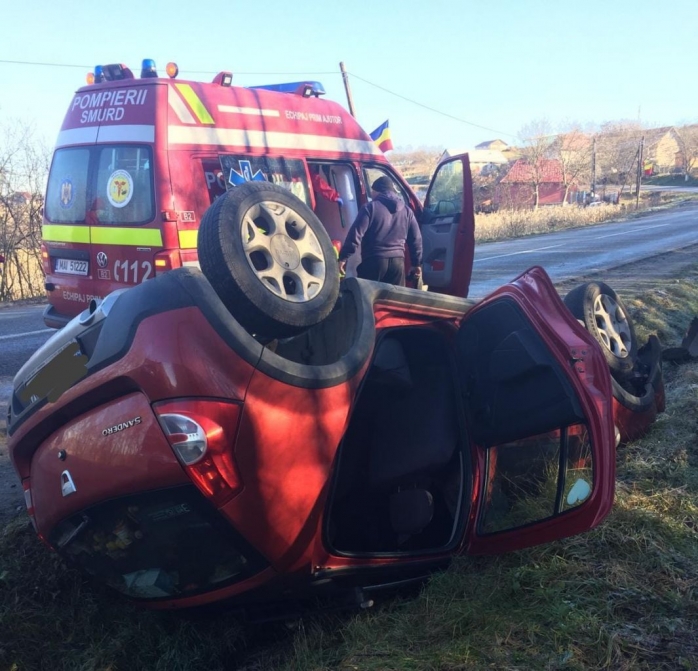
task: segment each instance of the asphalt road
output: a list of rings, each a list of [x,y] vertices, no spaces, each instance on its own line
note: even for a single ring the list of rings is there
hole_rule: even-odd
[[[12,388],[12,379],[21,366],[55,331],[51,329],[47,329],[42,319],[43,305],[31,305],[19,307],[9,307],[0,309],[0,428],[4,427],[7,408],[7,400]]]
[[[480,245],[476,249],[470,292],[470,297],[477,298],[485,296],[533,265],[543,266],[556,284],[572,279],[698,244],[698,204],[690,204],[674,209],[617,222]]]

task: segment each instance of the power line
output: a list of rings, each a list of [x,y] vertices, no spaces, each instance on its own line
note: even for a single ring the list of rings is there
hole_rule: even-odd
[[[409,98],[363,78],[353,73],[349,73],[354,77],[359,80],[381,90],[406,101],[435,113],[457,121],[462,123],[498,134],[516,138],[517,136],[513,134],[474,123],[439,110]]]
[[[37,66],[56,67],[79,68],[86,68],[91,69],[93,66],[71,64],[56,63],[34,62],[25,61],[7,60],[1,60],[0,58],[0,63],[6,64],[23,65]]]
[[[92,70],[94,65],[86,65],[62,63],[33,62],[31,61],[7,60],[0,59],[0,64],[5,64],[54,67],[77,68]],[[234,75],[246,75],[259,76],[264,75],[297,76],[337,75],[337,71],[299,72],[251,72],[235,71]],[[180,72],[191,74],[214,75],[218,74],[218,71],[209,71],[183,70]]]
[[[514,134],[484,126],[461,118],[434,108],[374,83],[354,73],[349,73],[355,78],[369,85],[424,109],[467,125],[508,137],[517,138]],[[95,65],[25,61],[21,60],[12,60],[0,59],[0,64],[47,67],[58,67],[80,69],[91,71]],[[336,71],[300,72],[255,72],[235,71],[234,75],[257,76],[273,75],[278,76],[313,76],[338,75]],[[204,75],[216,75],[217,71],[182,70],[181,74]]]

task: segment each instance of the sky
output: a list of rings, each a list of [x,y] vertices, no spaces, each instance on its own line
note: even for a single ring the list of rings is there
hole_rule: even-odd
[[[348,107],[338,63],[345,63],[358,121],[369,132],[388,119],[395,149],[442,148],[469,150],[481,142],[497,138],[515,144],[524,126],[544,118],[556,132],[573,123],[585,125],[630,118],[651,126],[698,122],[698,39],[698,2],[694,0],[588,0],[579,3],[568,0],[370,0],[228,2],[165,0],[121,0],[113,4],[82,0],[15,2],[3,0],[0,52],[0,124],[19,118],[33,126],[38,137],[53,145],[74,91],[85,83],[85,76],[96,64],[121,62],[138,74],[143,57],[154,59],[163,77],[168,60],[178,63],[181,79],[210,81],[219,70],[233,71],[233,84],[244,86],[313,79],[324,84],[328,97]]]

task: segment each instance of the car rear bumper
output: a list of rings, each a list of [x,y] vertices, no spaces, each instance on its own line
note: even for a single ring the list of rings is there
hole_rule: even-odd
[[[247,580],[266,569],[266,562],[210,505],[192,485],[184,485],[171,488],[129,495],[106,501],[79,512],[64,520],[53,529],[48,538],[52,546],[69,562],[80,567],[95,578],[129,598],[161,607],[177,607],[183,598],[188,606],[218,599],[220,591],[229,592],[231,587]]]

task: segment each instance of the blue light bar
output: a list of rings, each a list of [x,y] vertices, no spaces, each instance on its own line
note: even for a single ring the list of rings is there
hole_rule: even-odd
[[[326,93],[324,87],[320,82],[314,81],[295,82],[267,85],[252,86],[247,88],[256,89],[261,89],[283,93],[287,93],[308,96],[312,95],[317,97]]]
[[[141,78],[149,78],[158,77],[155,61],[152,59],[143,59],[142,64],[141,74]]]

